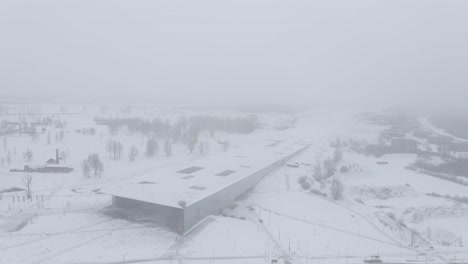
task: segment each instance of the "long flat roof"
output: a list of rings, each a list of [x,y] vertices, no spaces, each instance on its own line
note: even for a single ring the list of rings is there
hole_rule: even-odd
[[[244,148],[232,149],[228,152],[214,155],[181,165],[162,168],[155,171],[148,175],[139,176],[103,189],[100,192],[126,198],[164,205],[172,207],[183,208],[179,203],[183,201],[187,206],[215,193],[283,158],[306,147],[307,143],[296,142],[292,143],[283,142],[275,146],[267,146],[259,148]]]

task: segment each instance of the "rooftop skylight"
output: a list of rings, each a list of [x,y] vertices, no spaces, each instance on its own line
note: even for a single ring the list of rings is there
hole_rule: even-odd
[[[231,170],[226,170],[221,172],[217,174],[215,175],[217,176],[222,176],[224,177],[236,172],[237,171]]]
[[[193,166],[179,171],[177,171],[178,173],[189,174],[196,172],[205,168],[202,167]]]

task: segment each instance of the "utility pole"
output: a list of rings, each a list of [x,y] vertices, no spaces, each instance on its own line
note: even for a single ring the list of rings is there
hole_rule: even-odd
[[[349,247],[347,247],[346,260],[346,264],[348,264],[349,251]]]

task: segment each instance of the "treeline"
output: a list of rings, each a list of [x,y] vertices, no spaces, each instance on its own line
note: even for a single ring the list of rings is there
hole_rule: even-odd
[[[464,138],[468,138],[468,125],[466,121],[468,119],[468,115],[461,113],[451,113],[449,114],[438,114],[430,116],[430,122],[436,126],[443,129],[449,133],[457,137]]]
[[[298,179],[298,182],[304,190],[310,190],[311,193],[325,197],[328,197],[328,194],[320,190],[312,188],[312,185],[316,182],[320,184],[320,189],[325,189],[327,183],[327,179],[335,175],[338,169],[339,165],[343,159],[343,149],[346,145],[344,141],[337,139],[336,141],[330,142],[330,147],[335,148],[332,156],[324,159],[318,158],[317,162],[312,168],[309,176],[303,176]],[[333,200],[342,200],[344,197],[344,185],[339,179],[333,178],[330,183],[330,195]],[[339,169],[341,173],[345,173],[349,171],[349,167],[342,165]]]
[[[428,193],[425,195],[440,198],[444,198],[456,201],[457,202],[468,204],[468,197],[466,196],[460,196],[444,195],[433,192],[432,193]]]
[[[442,173],[456,176],[467,177],[468,173],[468,160],[459,158],[446,158],[443,163],[437,164],[433,164],[424,160],[420,158],[413,163],[414,167],[428,171],[438,173]]]
[[[202,116],[182,117],[172,123],[168,119],[164,120],[157,118],[151,120],[147,120],[140,118],[95,118],[95,122],[100,125],[108,126],[111,133],[116,134],[121,128],[127,128],[130,133],[141,133],[150,137],[161,139],[165,139],[169,138],[174,142],[186,141],[184,140],[191,135],[206,131],[210,132],[213,136],[216,130],[231,133],[236,133],[245,134],[253,132],[257,128],[258,124],[256,118],[236,117],[226,117],[208,116],[204,115]]]
[[[9,109],[8,105],[0,105],[0,114],[7,114],[9,113]]]

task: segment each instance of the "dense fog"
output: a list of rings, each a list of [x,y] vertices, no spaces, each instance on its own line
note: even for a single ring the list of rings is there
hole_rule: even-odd
[[[344,264],[401,263],[466,264],[468,260],[468,71],[468,0],[80,0],[0,0],[0,264],[59,263],[265,264]]]
[[[0,2],[0,91],[2,95],[53,98],[71,97],[75,99],[149,100],[153,101],[212,104],[257,103],[308,104],[312,102],[362,104],[462,107],[467,96],[468,40],[465,33],[468,22],[466,1],[262,1],[229,0],[173,1],[59,1],[47,0],[41,1],[5,0]]]

